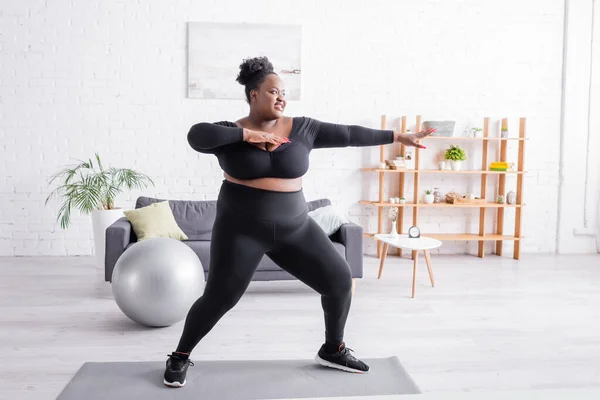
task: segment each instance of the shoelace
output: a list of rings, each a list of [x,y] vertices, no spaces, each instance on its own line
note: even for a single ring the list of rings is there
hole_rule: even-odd
[[[350,360],[358,362],[359,360],[350,353],[354,351],[355,350],[349,349],[351,348],[343,347],[345,348],[341,350],[340,353],[341,354],[345,356]]]
[[[194,366],[194,363],[190,360],[184,360],[178,357],[171,354],[169,354],[168,357],[170,357],[176,368],[178,368],[182,367],[185,363],[186,362],[188,362],[190,366]]]

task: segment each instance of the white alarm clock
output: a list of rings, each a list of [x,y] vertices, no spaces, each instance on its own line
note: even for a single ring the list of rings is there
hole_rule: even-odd
[[[411,226],[408,230],[408,237],[411,238],[419,238],[420,236],[420,230],[419,228],[415,226]]]

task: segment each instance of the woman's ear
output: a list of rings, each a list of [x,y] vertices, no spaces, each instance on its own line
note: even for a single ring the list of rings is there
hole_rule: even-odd
[[[250,91],[250,98],[251,102],[252,102],[256,100],[258,95],[257,91],[253,89],[253,90]]]

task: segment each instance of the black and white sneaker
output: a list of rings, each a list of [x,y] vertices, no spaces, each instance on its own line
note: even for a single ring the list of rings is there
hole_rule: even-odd
[[[166,362],[166,369],[164,375],[164,384],[171,387],[183,387],[186,383],[186,377],[188,366],[192,365],[193,367],[194,363],[188,359],[173,352],[171,355],[168,355],[169,358]]]
[[[341,343],[337,352],[332,354],[325,351],[325,345],[322,345],[315,358],[316,361],[321,365],[342,370],[347,372],[360,373],[368,373],[370,369],[368,365],[354,357],[350,352],[354,350],[345,347],[345,343]]]

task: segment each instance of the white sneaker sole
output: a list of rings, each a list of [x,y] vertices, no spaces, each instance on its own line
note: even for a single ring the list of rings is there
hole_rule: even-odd
[[[186,380],[185,379],[183,383],[181,383],[177,381],[173,382],[169,382],[165,379],[164,378],[163,383],[167,386],[173,387],[177,387],[177,388],[185,386],[186,382]]]
[[[328,361],[323,359],[317,354],[315,358],[316,361],[320,364],[324,366],[332,368],[341,370],[347,372],[355,373],[364,374],[368,373],[370,371],[366,371],[358,370],[344,366],[334,363]]]

